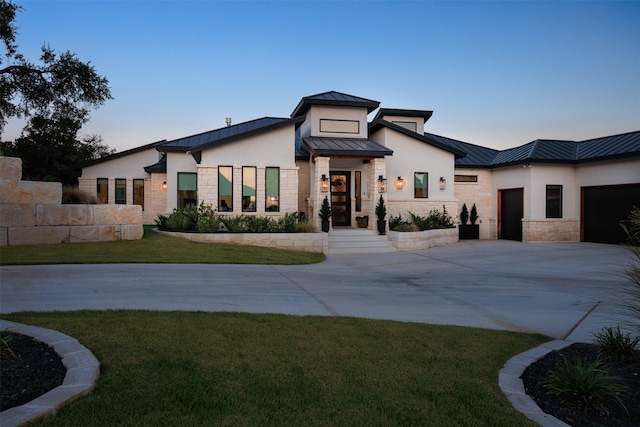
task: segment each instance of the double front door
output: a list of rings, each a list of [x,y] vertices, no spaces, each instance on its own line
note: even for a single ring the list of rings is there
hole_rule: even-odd
[[[334,172],[330,172],[331,192],[332,224],[334,226],[351,226],[351,209],[350,186],[350,172],[344,172],[336,171]]]

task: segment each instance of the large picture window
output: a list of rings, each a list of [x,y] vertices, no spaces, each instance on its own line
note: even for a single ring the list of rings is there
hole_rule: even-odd
[[[108,179],[106,178],[98,178],[97,181],[96,194],[97,192],[98,200],[103,204],[107,204],[108,202]]]
[[[256,212],[256,167],[242,167],[242,212]]]
[[[428,173],[424,172],[414,172],[414,198],[428,198]]]
[[[279,212],[280,207],[279,203],[280,199],[280,169],[277,167],[267,167],[265,171],[265,180],[266,184],[265,199],[265,211],[270,212]]]
[[[144,179],[133,179],[133,205],[140,205],[144,211]]]
[[[115,181],[115,203],[118,204],[126,204],[126,179],[118,178]]]
[[[197,173],[178,173],[178,208],[182,209],[188,205],[197,205]]]
[[[562,185],[546,185],[546,218],[562,218]]]
[[[224,212],[229,211],[233,211],[233,168],[230,166],[220,166],[218,169],[218,211]]]

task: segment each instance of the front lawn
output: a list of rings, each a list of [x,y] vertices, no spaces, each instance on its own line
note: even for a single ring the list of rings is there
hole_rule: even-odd
[[[317,263],[326,259],[323,253],[312,253],[263,247],[213,243],[198,243],[160,233],[153,231],[153,226],[145,226],[144,237],[139,240],[133,240],[91,243],[56,244],[48,245],[4,246],[0,248],[0,265],[72,264],[138,263],[249,264],[270,264],[287,265]]]
[[[498,371],[510,357],[540,344],[549,339],[540,335],[459,327],[335,317],[305,317],[227,313],[123,311],[83,311],[79,312],[23,313],[4,315],[5,319],[58,330],[77,339],[91,350],[101,363],[101,376],[94,392],[64,408],[58,415],[39,424],[47,426],[102,426],[125,425],[147,426],[210,425],[329,425],[352,426],[372,425],[487,426],[535,426],[526,417],[515,411],[498,386]]]

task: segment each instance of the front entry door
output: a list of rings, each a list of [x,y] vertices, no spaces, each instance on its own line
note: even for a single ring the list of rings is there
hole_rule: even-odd
[[[350,172],[330,172],[331,188],[332,226],[351,226],[351,211],[350,188]]]

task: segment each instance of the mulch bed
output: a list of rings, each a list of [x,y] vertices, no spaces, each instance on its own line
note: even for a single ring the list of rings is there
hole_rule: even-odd
[[[604,366],[609,374],[617,376],[628,391],[628,396],[624,401],[629,414],[615,401],[608,402],[609,413],[592,411],[587,413],[581,410],[577,411],[560,405],[558,399],[548,396],[543,384],[548,377],[549,371],[553,370],[566,358],[570,361],[580,358],[586,358],[589,364],[595,362],[598,358],[595,345],[578,343],[557,351],[552,352],[528,367],[521,377],[527,394],[532,398],[543,411],[561,420],[570,425],[578,427],[600,427],[605,426],[628,427],[640,427],[640,362],[625,364],[607,362]]]
[[[0,392],[1,398],[0,411],[24,404],[61,385],[67,372],[57,353],[49,346],[24,335],[9,333],[2,333],[10,336],[9,347],[16,356],[12,358],[3,358],[0,367]]]

